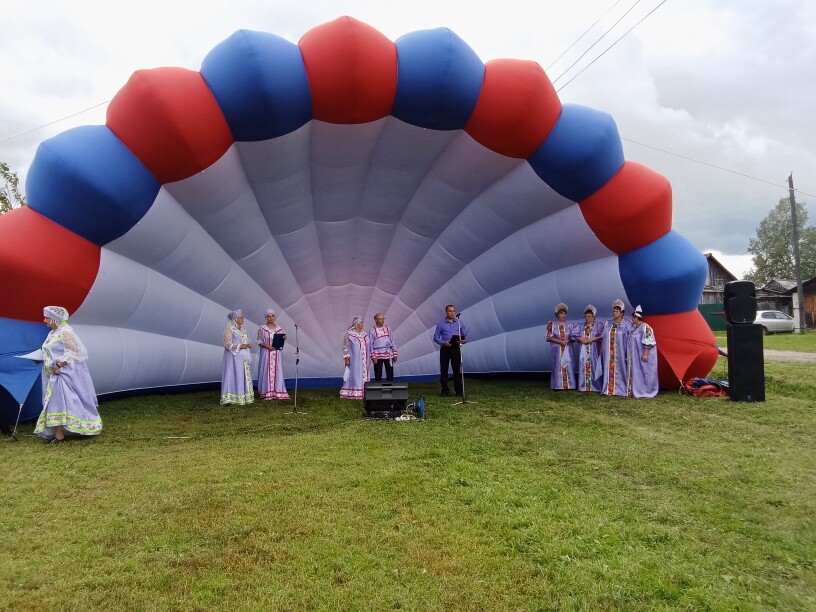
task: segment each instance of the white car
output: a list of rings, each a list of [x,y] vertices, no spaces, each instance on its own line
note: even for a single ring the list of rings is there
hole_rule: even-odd
[[[763,326],[763,334],[785,332],[793,332],[795,322],[792,317],[782,312],[773,310],[759,310],[754,323]]]

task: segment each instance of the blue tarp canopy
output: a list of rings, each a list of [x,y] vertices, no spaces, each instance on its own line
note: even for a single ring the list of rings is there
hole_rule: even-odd
[[[38,403],[39,393],[31,393],[40,376],[42,366],[28,359],[22,359],[17,356],[35,351],[40,348],[48,332],[47,327],[40,323],[23,322],[0,318],[0,380],[0,408],[4,417],[13,412],[15,416],[20,404],[26,404],[26,417],[35,416],[39,409]],[[33,397],[28,400],[30,393]]]

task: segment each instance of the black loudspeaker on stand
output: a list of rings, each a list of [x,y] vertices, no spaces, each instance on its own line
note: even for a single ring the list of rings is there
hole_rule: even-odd
[[[757,312],[757,305],[755,287],[752,281],[734,281],[724,284],[724,310],[727,321],[732,324],[753,324],[756,318]]]
[[[756,402],[765,402],[764,362],[762,325],[754,324],[757,311],[756,294],[754,284],[749,281],[735,281],[724,284],[724,309],[726,318],[729,323],[727,328],[729,397],[733,401]]]

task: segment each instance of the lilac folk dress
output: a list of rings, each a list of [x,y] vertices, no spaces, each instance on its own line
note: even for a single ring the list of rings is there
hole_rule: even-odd
[[[254,393],[250,368],[251,355],[249,349],[241,349],[240,345],[249,343],[248,335],[244,327],[240,328],[231,320],[225,329],[223,338],[224,350],[222,370],[221,395],[220,405],[246,405],[254,402]]]
[[[289,395],[286,389],[283,372],[283,350],[269,350],[260,346],[259,353],[258,390],[260,397],[266,400],[289,400]],[[257,336],[259,342],[272,346],[273,335],[286,333],[280,326],[270,329],[266,324],[259,328]]]
[[[654,398],[658,391],[657,348],[653,330],[645,321],[635,328],[629,337],[629,347],[628,352],[629,358],[627,382],[628,396],[636,398]],[[642,361],[642,356],[646,348],[651,349],[646,362]]]
[[[551,389],[575,389],[575,375],[573,363],[573,353],[569,344],[565,347],[550,341],[551,370],[550,385]],[[563,323],[550,321],[547,325],[547,339],[553,338],[561,340],[570,339],[573,332],[574,324],[570,322]]]
[[[34,433],[42,438],[50,439],[55,437],[55,426],[62,426],[66,432],[87,436],[96,436],[102,431],[102,423],[98,410],[97,398],[87,365],[87,351],[70,325],[64,323],[48,334],[42,347],[44,361],[42,377],[43,399],[43,409],[38,419]],[[53,372],[56,362],[67,362],[57,374]]]
[[[348,377],[344,376],[344,382],[340,392],[340,397],[346,399],[364,399],[364,384],[370,380],[368,334],[365,330],[358,332],[353,328],[349,328],[343,338],[343,358],[349,357]]]
[[[587,344],[577,342],[577,338],[601,338],[604,325],[598,321],[591,325],[586,323],[574,326],[572,337],[578,347],[577,366],[578,381],[577,390],[584,392],[601,392],[603,381],[603,368],[601,356],[601,342],[594,342]]]
[[[605,395],[627,397],[627,350],[628,340],[634,326],[630,321],[623,319],[619,324],[615,324],[611,319],[604,324],[602,335],[602,346],[601,350],[603,374],[601,393]]]

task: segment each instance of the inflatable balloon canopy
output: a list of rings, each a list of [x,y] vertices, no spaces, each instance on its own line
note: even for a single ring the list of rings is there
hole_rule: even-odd
[[[270,33],[240,30],[209,52],[198,72],[174,67],[136,71],[110,103],[105,124],[72,129],[40,144],[27,178],[27,206],[0,217],[0,333],[16,341],[3,347],[0,382],[21,403],[32,387],[31,369],[11,355],[38,348],[48,330],[41,323],[43,305],[64,305],[90,354],[89,366],[99,394],[219,381],[227,312],[242,307],[252,336],[270,307],[290,337],[284,352],[287,377],[294,377],[294,323],[298,323],[299,376],[305,385],[342,376],[341,339],[353,316],[383,312],[399,346],[398,376],[435,376],[439,369],[432,333],[449,302],[455,305],[472,331],[465,364],[468,372],[516,372],[549,370],[543,331],[556,303],[567,302],[575,319],[590,302],[607,318],[614,298],[642,306],[658,337],[661,381],[665,386],[708,373],[718,357],[713,336],[696,308],[706,276],[705,258],[671,227],[672,191],[666,178],[625,158],[613,118],[604,112],[561,102],[539,64],[521,60],[481,61],[466,43],[446,28],[408,33],[394,42],[361,21],[343,17],[308,31],[296,45]]]

